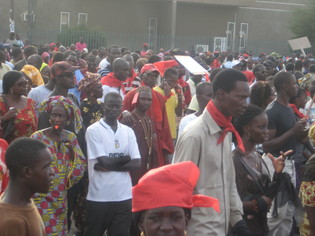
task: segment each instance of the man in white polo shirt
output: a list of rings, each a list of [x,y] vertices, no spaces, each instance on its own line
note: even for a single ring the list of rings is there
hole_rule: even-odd
[[[140,169],[140,156],[135,135],[132,129],[118,122],[118,118],[121,112],[122,104],[122,98],[118,93],[110,92],[105,96],[104,109],[104,118],[90,126],[86,132],[86,137],[88,156],[89,188],[87,198],[86,228],[84,234],[86,236],[102,236],[107,229],[107,235],[112,236],[118,235],[123,236],[130,236],[129,230],[131,222],[131,201],[132,195],[131,191],[132,185],[129,170]]]

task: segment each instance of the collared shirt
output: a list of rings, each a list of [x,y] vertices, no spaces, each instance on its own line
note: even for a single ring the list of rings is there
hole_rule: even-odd
[[[228,233],[229,223],[233,226],[242,219],[243,210],[241,201],[237,191],[235,179],[235,171],[232,158],[231,146],[232,140],[232,135],[229,131],[222,144],[217,144],[219,137],[221,136],[222,130],[217,124],[206,109],[204,113],[199,117],[186,126],[183,133],[179,137],[176,147],[173,162],[192,161],[200,168],[200,176],[197,184],[194,190],[194,194],[204,194],[218,199],[220,203],[220,214],[211,208],[201,208],[197,207],[192,209],[192,217],[188,225],[187,236],[206,235],[213,235],[222,236]]]
[[[141,158],[139,152],[135,134],[132,129],[118,122],[117,130],[114,132],[109,125],[105,123],[102,118],[100,121],[93,124],[86,130],[86,136],[88,160],[89,186],[87,200],[98,202],[114,202],[127,200],[132,198],[132,185],[130,175],[128,171],[111,171],[103,172],[94,170],[94,166],[98,161],[98,157],[106,156],[109,158],[118,158],[122,156],[130,156],[131,159],[136,159]]]

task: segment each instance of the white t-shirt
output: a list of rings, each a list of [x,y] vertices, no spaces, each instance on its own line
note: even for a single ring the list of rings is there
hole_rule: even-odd
[[[108,62],[106,58],[104,58],[104,60],[103,58],[99,64],[99,67],[101,70],[106,68],[110,63]]]
[[[311,108],[310,111],[309,117],[313,123],[314,120],[315,122],[315,103],[313,103]],[[310,99],[306,104],[304,109],[305,110],[301,112],[305,115],[306,115],[308,110],[309,110],[310,107],[312,102],[312,99]]]
[[[88,191],[87,200],[98,202],[114,202],[127,200],[132,198],[132,184],[129,172],[115,171],[102,172],[94,170],[94,164],[98,162],[97,158],[103,156],[112,157],[116,157],[129,155],[133,159],[141,158],[138,147],[134,131],[130,128],[118,122],[118,127],[116,132],[113,131],[110,126],[105,123],[103,119],[89,126],[86,132],[86,136],[88,159],[89,186]]]
[[[184,129],[187,125],[189,123],[197,118],[198,117],[194,114],[196,113],[191,113],[193,114],[190,114],[182,118],[179,125],[178,136],[179,138],[179,136],[184,130]]]
[[[29,92],[28,97],[35,101],[36,105],[40,104],[43,101],[52,93],[52,90],[47,89],[45,86],[46,85],[41,85],[41,86],[34,88]]]

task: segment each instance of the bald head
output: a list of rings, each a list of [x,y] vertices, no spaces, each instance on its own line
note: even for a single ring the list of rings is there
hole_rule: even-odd
[[[113,62],[113,68],[114,76],[118,79],[122,81],[125,81],[129,76],[130,70],[130,66],[128,62],[123,58],[116,58]]]
[[[42,56],[40,56],[36,54],[37,55],[33,54],[35,55],[30,55],[32,56],[28,57],[27,62],[27,64],[31,65],[35,67],[36,67],[39,71],[43,62],[42,58],[40,57]]]

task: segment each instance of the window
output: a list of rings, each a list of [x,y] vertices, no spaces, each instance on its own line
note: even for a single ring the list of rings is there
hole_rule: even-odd
[[[227,37],[227,50],[232,50],[232,51],[234,50],[235,34],[235,22],[228,22],[227,25],[227,29],[226,33]]]
[[[60,33],[63,29],[67,29],[69,27],[70,21],[70,12],[61,12],[60,17]]]
[[[87,13],[78,13],[78,25],[85,25],[86,27],[87,23],[87,19],[88,15]]]
[[[248,36],[248,23],[241,23],[240,30],[240,39],[239,50],[241,51],[245,49],[246,49]]]
[[[158,22],[158,18],[154,17],[149,17],[149,41],[148,39],[149,48],[154,49],[152,50],[157,50],[157,32]]]

